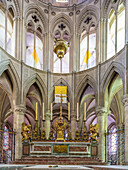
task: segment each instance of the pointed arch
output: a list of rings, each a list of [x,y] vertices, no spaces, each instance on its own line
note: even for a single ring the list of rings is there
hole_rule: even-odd
[[[70,31],[70,34],[74,33],[73,32],[73,22],[69,16],[63,13],[62,13],[60,14],[59,14],[53,18],[51,25],[50,32],[53,33],[53,31],[55,28],[55,27],[58,23],[62,22],[63,19],[63,23],[65,23],[68,27]]]
[[[108,68],[103,77],[100,88],[102,91],[104,95],[105,91],[105,90],[107,86],[107,85],[111,79],[113,74],[114,74],[114,72],[118,73],[120,76],[122,80],[123,84],[123,93],[125,89],[125,75],[124,71],[125,67],[120,63],[113,61]]]
[[[27,8],[25,12],[25,18],[27,21],[28,16],[33,13],[35,12],[38,16],[43,24],[43,32],[47,32],[48,28],[48,22],[45,14],[39,6],[36,6],[33,4]]]
[[[47,96],[46,98],[47,94],[47,89],[43,81],[40,76],[36,73],[37,74],[34,74],[28,79],[24,82],[24,103],[26,100],[25,99],[28,91],[32,84],[33,85],[35,82],[37,84],[41,92],[42,101],[46,101],[47,104]]]
[[[19,98],[18,100],[20,93],[20,79],[16,70],[11,60],[9,59],[5,60],[4,60],[0,62],[0,77],[6,70],[9,74],[9,76],[13,85],[14,89],[13,87],[13,92],[14,96],[13,96],[16,100],[17,104],[19,104]]]
[[[80,99],[81,95],[83,92],[83,91],[87,85],[87,84],[91,86],[94,91],[95,96],[97,99],[97,85],[95,81],[90,75],[86,75],[80,83],[76,88],[77,92],[76,93],[75,100],[77,103]]]
[[[52,103],[54,99],[54,93],[53,95],[54,91],[54,87],[59,85],[62,84],[65,86],[67,86],[68,94],[69,102],[72,103],[72,92],[71,88],[67,82],[62,78],[60,78],[53,86],[51,95],[51,99],[50,103]]]

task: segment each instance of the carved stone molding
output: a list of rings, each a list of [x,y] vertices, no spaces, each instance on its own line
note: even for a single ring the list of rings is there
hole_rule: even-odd
[[[21,114],[25,114],[26,111],[26,107],[22,105],[17,105],[19,106],[16,106],[13,108],[14,112],[17,112]]]
[[[50,120],[51,113],[49,109],[46,113],[46,120]]]
[[[126,107],[128,106],[128,94],[127,94],[123,96],[122,102],[125,108]]]
[[[104,115],[108,113],[107,112],[106,108],[99,106],[97,106],[96,111],[97,116],[106,116]]]

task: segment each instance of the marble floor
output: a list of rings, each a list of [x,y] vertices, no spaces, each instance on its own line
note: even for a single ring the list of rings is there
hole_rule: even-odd
[[[51,165],[52,166],[44,165],[31,165],[33,166],[29,165],[28,166],[26,165],[16,165],[4,164],[0,164],[0,170],[42,170],[40,169],[45,170],[60,170],[58,169],[63,170],[79,170],[77,169],[84,170],[128,170],[128,166],[123,166],[119,165],[119,166],[114,165],[112,166],[113,165],[106,166],[92,165],[80,166],[74,165],[76,166],[66,165],[57,165],[59,166]]]

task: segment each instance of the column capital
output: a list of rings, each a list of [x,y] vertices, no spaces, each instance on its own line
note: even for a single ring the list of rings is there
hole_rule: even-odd
[[[76,120],[76,115],[74,110],[73,109],[71,116],[71,120]]]
[[[103,116],[108,113],[106,108],[105,107],[97,106],[96,108],[96,112],[97,116]]]
[[[46,120],[50,120],[50,116],[51,116],[50,110],[49,109],[46,113]]]
[[[128,94],[127,94],[123,96],[122,102],[125,107],[128,106]]]
[[[26,107],[22,105],[18,105],[14,106],[12,110],[15,112],[19,112],[19,113],[24,115],[26,111]]]

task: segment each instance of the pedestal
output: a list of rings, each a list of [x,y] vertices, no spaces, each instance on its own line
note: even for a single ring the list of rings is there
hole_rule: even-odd
[[[29,140],[24,140],[22,144],[22,150],[23,156],[29,156],[30,154],[30,145]]]

